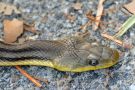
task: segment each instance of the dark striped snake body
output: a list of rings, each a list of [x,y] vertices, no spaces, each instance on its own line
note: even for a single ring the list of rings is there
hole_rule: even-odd
[[[92,42],[87,39],[85,39],[81,37],[73,37],[69,38],[61,40],[44,40],[26,41],[25,43],[17,45],[14,45],[6,44],[2,42],[0,42],[0,66],[5,66],[24,65],[29,65],[46,66],[54,68],[61,71],[62,71],[81,72],[90,70],[94,70],[104,68],[110,67],[111,66],[118,62],[119,55],[117,51],[118,50],[115,50],[105,46],[97,44],[96,45]]]

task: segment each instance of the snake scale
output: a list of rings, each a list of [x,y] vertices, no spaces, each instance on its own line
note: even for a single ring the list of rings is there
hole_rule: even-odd
[[[22,44],[16,45],[4,44],[6,43],[0,42],[0,66],[5,66],[24,65],[29,65],[46,66],[54,68],[61,71],[62,71],[81,72],[90,70],[94,70],[104,68],[110,67],[111,66],[118,62],[119,56],[119,54],[117,50],[113,49],[110,48],[99,44],[94,44],[96,43],[91,41],[91,40],[80,37],[71,37],[66,39],[60,40],[43,40],[27,41]]]

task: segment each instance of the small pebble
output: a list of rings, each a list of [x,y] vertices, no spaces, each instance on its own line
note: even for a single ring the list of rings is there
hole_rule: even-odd
[[[135,84],[133,84],[128,88],[131,90],[135,90]]]

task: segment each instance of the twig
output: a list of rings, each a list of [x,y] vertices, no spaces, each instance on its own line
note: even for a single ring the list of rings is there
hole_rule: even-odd
[[[48,86],[49,83],[47,79],[35,76],[33,76],[34,78],[40,81],[42,81],[46,83]]]
[[[99,22],[95,22],[96,25],[94,25],[93,30],[97,30],[100,22],[101,16],[103,12],[103,2],[106,0],[100,0],[98,6],[96,17],[96,21],[100,21]]]
[[[100,20],[96,20],[96,17],[101,17],[101,15],[99,16],[94,17],[91,12],[90,12],[86,14],[86,17],[91,20],[88,21],[88,22],[80,27],[81,30],[86,30],[87,27],[91,25],[92,25],[93,21],[94,23],[97,22],[102,22]],[[95,25],[96,25],[96,24],[95,23]]]
[[[35,79],[25,71],[20,67],[19,66],[15,66],[19,71],[31,81],[38,87],[42,87],[42,85]]]
[[[87,15],[86,13],[87,18],[95,22],[100,22],[100,20],[96,20],[96,17],[101,17],[101,15],[99,16],[94,17],[90,11]]]
[[[114,37],[107,34],[101,34],[102,36],[113,41],[117,43],[118,45],[123,46],[123,42],[119,40]]]
[[[84,25],[80,26],[80,29],[84,31],[85,31],[87,27],[91,24],[91,21],[89,21]]]

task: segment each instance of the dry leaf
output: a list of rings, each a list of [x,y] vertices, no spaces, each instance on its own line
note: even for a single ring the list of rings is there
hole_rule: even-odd
[[[96,21],[99,21],[99,22],[95,22],[96,25],[94,25],[93,30],[97,30],[98,28],[101,16],[102,16],[103,10],[103,2],[106,0],[99,0],[99,2],[97,12],[96,17]]]
[[[35,27],[33,26],[35,25],[30,25],[26,23],[24,23],[23,28],[24,26],[24,30],[29,31],[33,33],[37,33],[37,31]]]
[[[13,11],[17,14],[20,14],[20,11],[18,10],[17,9],[15,6],[3,3],[0,3],[0,13],[4,13],[4,15],[11,15]]]
[[[135,14],[135,0],[131,0],[133,1],[128,4],[124,5],[125,8],[130,12],[134,14]]]
[[[73,8],[77,10],[80,10],[82,7],[82,3],[78,3],[80,2],[73,4]]]
[[[20,21],[16,19],[11,20],[13,21],[8,20],[4,20],[4,42],[9,43],[15,42],[17,40],[17,36],[18,38],[23,32],[23,21]]]

